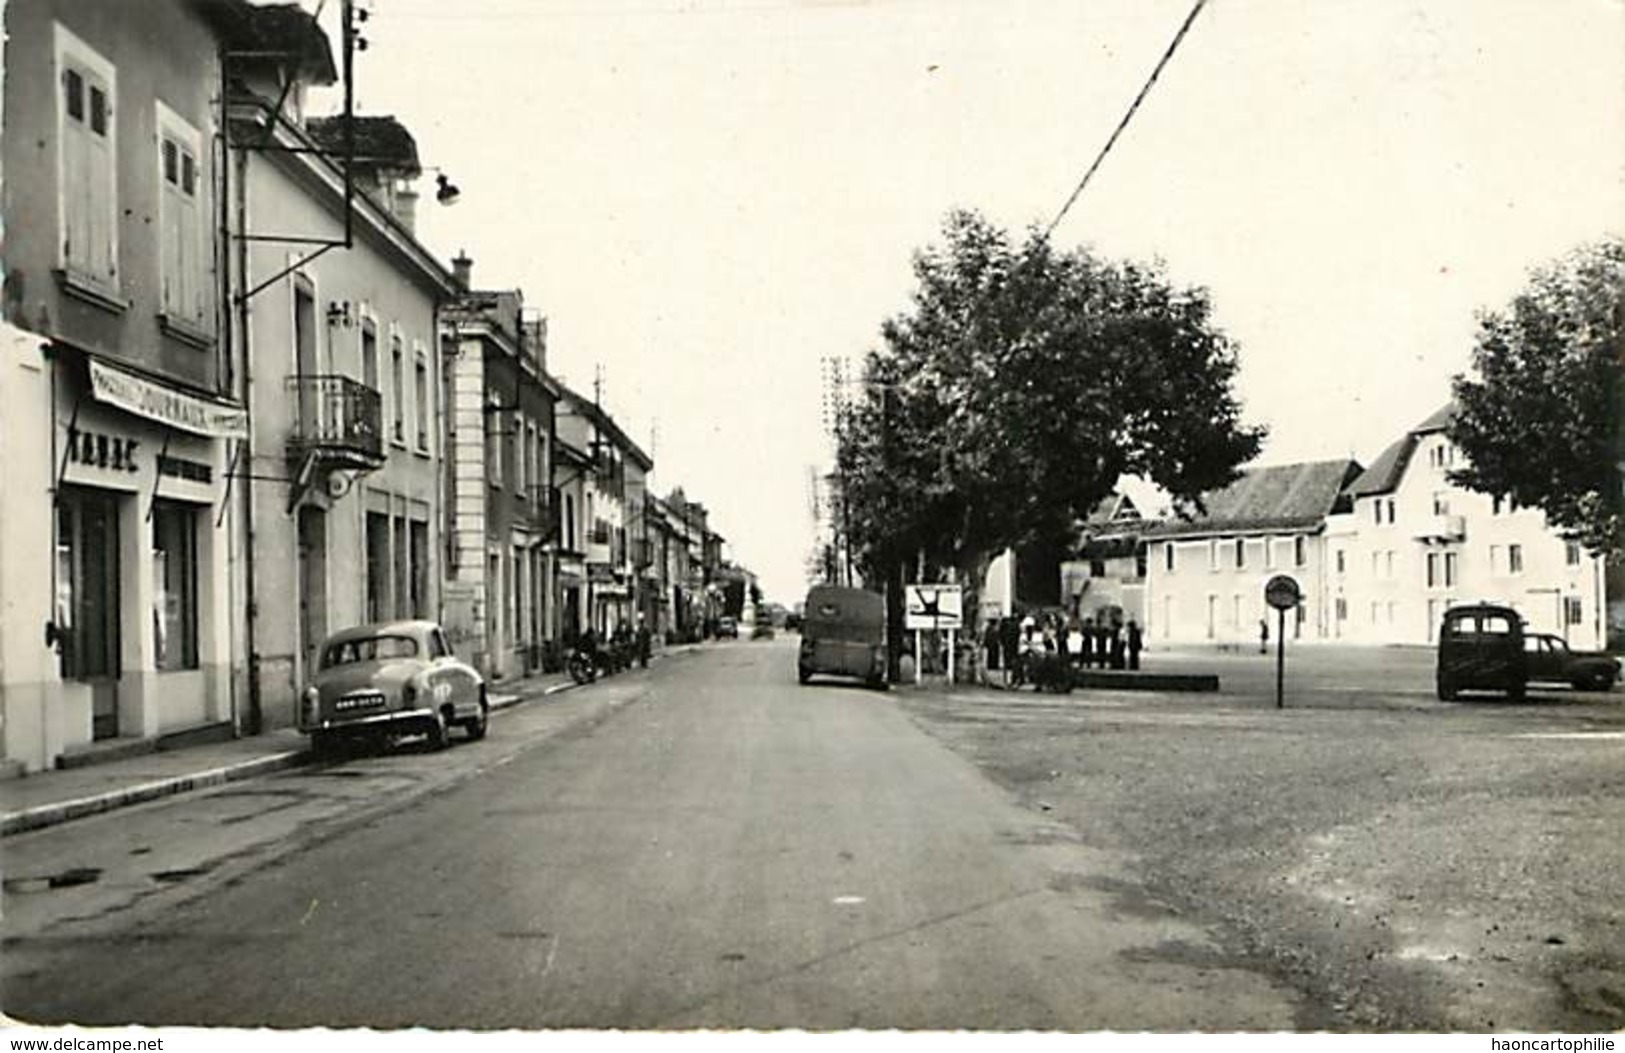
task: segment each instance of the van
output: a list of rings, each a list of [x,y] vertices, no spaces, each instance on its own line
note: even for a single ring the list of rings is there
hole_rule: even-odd
[[[1444,612],[1439,629],[1436,674],[1437,698],[1446,701],[1454,701],[1461,690],[1487,690],[1503,692],[1514,701],[1524,700],[1528,678],[1523,624],[1520,614],[1511,607],[1493,604],[1474,604],[1453,607]]]
[[[815,586],[809,592],[805,604],[798,658],[798,680],[805,685],[813,675],[832,675],[862,679],[872,687],[886,689],[887,652],[885,600],[880,594],[857,588],[834,586]]]

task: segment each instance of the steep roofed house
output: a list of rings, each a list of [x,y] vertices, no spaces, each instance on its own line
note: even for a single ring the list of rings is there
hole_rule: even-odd
[[[1155,641],[1214,643],[1227,645],[1256,644],[1267,609],[1263,599],[1263,584],[1274,574],[1289,574],[1299,582],[1305,600],[1288,619],[1287,631],[1293,639],[1325,639],[1331,634],[1326,585],[1328,519],[1348,506],[1344,488],[1361,472],[1359,464],[1343,459],[1247,469],[1232,485],[1203,496],[1202,510],[1191,518],[1167,520],[1146,528],[1148,637]]]
[[[1457,602],[1496,601],[1518,608],[1532,630],[1560,634],[1576,647],[1601,647],[1606,635],[1605,570],[1602,562],[1548,527],[1542,511],[1516,507],[1510,500],[1469,491],[1449,482],[1447,474],[1463,465],[1463,455],[1444,434],[1455,407],[1446,405],[1388,446],[1348,488],[1350,507],[1328,524],[1328,586],[1332,599],[1332,637],[1361,643],[1432,644],[1443,612]]]

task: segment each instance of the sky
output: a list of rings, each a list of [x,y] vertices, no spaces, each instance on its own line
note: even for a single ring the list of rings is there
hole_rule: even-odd
[[[822,359],[877,347],[881,322],[909,307],[911,253],[935,240],[950,209],[972,207],[1013,231],[1050,221],[1104,143],[1191,7],[1188,0],[929,1],[360,0],[371,12],[357,69],[358,110],[397,115],[415,135],[424,166],[443,170],[463,191],[455,206],[420,205],[419,236],[444,259],[467,252],[479,288],[517,287],[549,320],[549,369],[585,392],[602,366],[605,408],[655,457],[658,492],[678,486],[707,505],[734,558],[757,573],[770,599],[797,600],[814,538],[809,479],[831,460],[821,420]],[[1625,225],[1625,0],[1210,0],[1122,138],[1053,236],[1110,257],[1163,260],[1173,280],[1211,289],[1217,323],[1239,344],[1244,417],[1271,430],[1259,464],[1351,456],[1365,462],[1449,399],[1449,377],[1469,367],[1476,311],[1506,303],[1532,266]]]

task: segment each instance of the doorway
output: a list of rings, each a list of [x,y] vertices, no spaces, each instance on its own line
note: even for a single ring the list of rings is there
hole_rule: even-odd
[[[319,649],[327,634],[326,569],[326,536],[325,511],[307,506],[299,508],[297,523],[297,540],[299,564],[298,581],[298,600],[304,677],[308,684],[316,668]]]
[[[115,738],[119,733],[118,706],[118,680],[121,674],[120,595],[119,585],[121,572],[117,497],[95,491],[65,488],[58,501],[56,623],[62,631],[60,655],[62,677],[88,684],[92,695],[92,739]]]

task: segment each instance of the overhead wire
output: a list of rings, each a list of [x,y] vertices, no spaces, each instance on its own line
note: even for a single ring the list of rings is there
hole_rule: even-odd
[[[1140,106],[1178,48],[1197,16],[1206,4],[1208,0],[1196,0],[1190,11],[1146,81],[1126,111],[1115,129],[1064,204],[1043,232],[1046,240],[1060,223],[1086,187],[1134,116]]]

